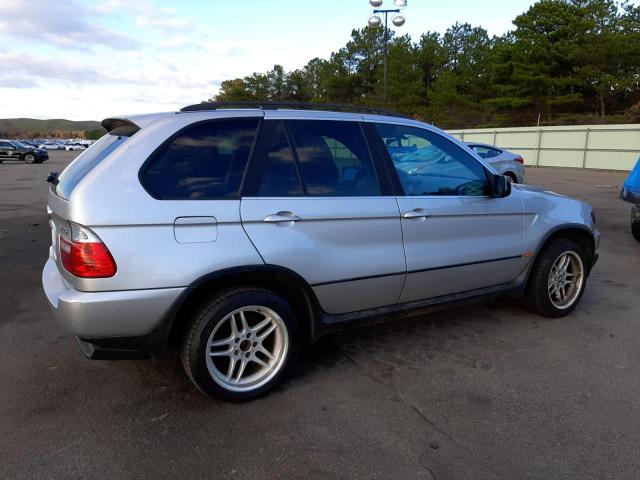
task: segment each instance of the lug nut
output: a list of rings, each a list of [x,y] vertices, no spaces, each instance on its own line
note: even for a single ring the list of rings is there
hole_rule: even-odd
[[[239,351],[237,350],[235,350],[234,354],[237,355],[238,355]]]
[[[257,346],[257,342],[254,342],[253,345],[253,347],[256,347]]]
[[[245,357],[247,357],[247,359],[250,355],[250,354],[248,351],[246,354],[245,352]]]

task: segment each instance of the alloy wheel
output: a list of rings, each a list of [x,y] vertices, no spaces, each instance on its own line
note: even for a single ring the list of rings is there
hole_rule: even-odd
[[[548,280],[548,291],[549,297],[553,305],[559,309],[566,309],[572,306],[576,301],[580,294],[584,280],[584,267],[583,262],[579,254],[573,251],[567,251],[558,255],[551,268]]]
[[[221,319],[214,328],[209,336],[206,347],[206,363],[209,373],[214,381],[225,389],[238,392],[248,391],[259,388],[273,378],[283,366],[289,349],[289,338],[286,325],[280,316],[273,310],[267,307],[254,305],[240,308],[235,310]]]

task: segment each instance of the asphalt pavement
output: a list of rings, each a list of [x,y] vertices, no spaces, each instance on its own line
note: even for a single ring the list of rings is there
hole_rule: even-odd
[[[91,361],[82,358],[74,342],[53,320],[39,282],[51,238],[45,211],[47,186],[44,180],[50,170],[61,170],[77,152],[53,152],[50,161],[40,166],[4,162],[0,170],[0,479],[134,478],[139,479],[279,479],[640,479],[640,245],[630,235],[629,206],[617,199],[623,173],[540,168],[527,170],[526,181],[589,201],[595,208],[602,237],[601,258],[590,278],[582,303],[570,317],[552,320],[529,314],[514,300],[500,300],[333,335],[306,350],[293,376],[267,396],[242,405],[219,402],[199,394],[183,373],[177,358],[123,362]]]

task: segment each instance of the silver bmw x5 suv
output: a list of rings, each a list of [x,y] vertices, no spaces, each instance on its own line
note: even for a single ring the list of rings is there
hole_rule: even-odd
[[[107,134],[75,159],[60,175],[52,174],[48,206],[53,241],[41,281],[57,320],[76,338],[83,353],[93,359],[137,358],[160,355],[169,348],[178,348],[187,374],[203,392],[228,400],[247,400],[267,391],[286,375],[304,343],[346,326],[494,295],[520,295],[534,312],[551,317],[565,316],[578,305],[597,255],[599,237],[592,208],[583,202],[527,186],[510,184],[463,143],[427,124],[383,112],[271,104],[238,106],[210,102],[185,108],[178,112],[104,119]],[[403,163],[407,155],[421,160]]]

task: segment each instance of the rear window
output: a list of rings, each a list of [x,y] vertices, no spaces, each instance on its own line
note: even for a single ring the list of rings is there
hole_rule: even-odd
[[[185,129],[161,147],[154,153],[141,173],[140,178],[142,185],[154,198],[161,199],[187,200],[222,199],[237,198],[244,173],[256,133],[259,119],[235,119],[209,121],[196,124]]]
[[[105,135],[97,141],[89,148],[77,157],[73,162],[69,164],[59,176],[57,185],[52,186],[53,191],[59,196],[65,199],[69,198],[72,192],[81,180],[94,168],[111,153],[127,141],[138,130],[137,126],[131,124],[121,126],[112,130],[109,134]]]
[[[499,150],[492,148],[480,145],[475,145],[471,147],[480,157],[484,159],[488,159],[493,158],[499,156],[502,152]]]

